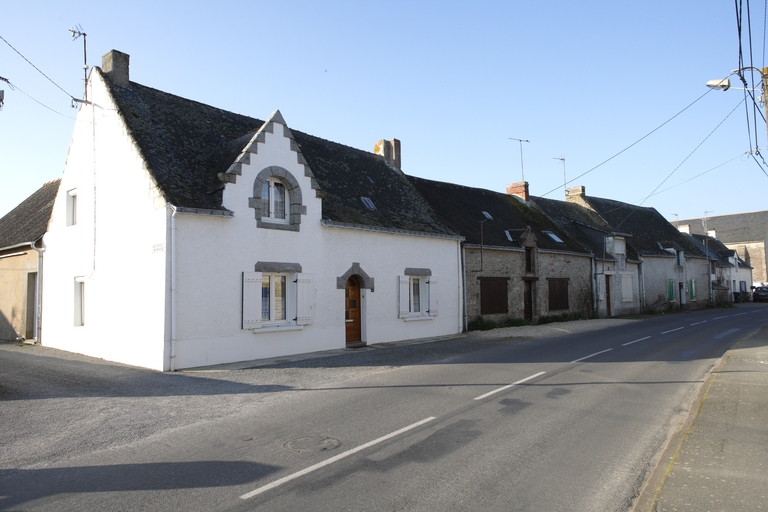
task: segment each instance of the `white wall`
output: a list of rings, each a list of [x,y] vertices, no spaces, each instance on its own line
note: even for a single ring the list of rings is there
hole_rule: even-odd
[[[93,104],[80,107],[67,160],[45,240],[42,337],[44,345],[120,362],[157,369],[165,368],[166,234],[166,209],[130,140],[98,75],[94,73],[89,95]],[[85,288],[85,324],[74,326],[74,284],[76,276],[83,279]],[[68,190],[77,189],[77,224],[67,227],[66,208]]]
[[[185,368],[345,347],[344,290],[337,288],[337,280],[356,262],[375,282],[374,291],[362,290],[363,316],[363,342],[376,343],[451,334],[461,331],[460,253],[458,240],[393,234],[326,226],[321,225],[321,200],[316,198],[310,182],[283,132],[283,125],[273,123],[274,133],[266,133],[265,143],[260,143],[234,184],[226,184],[224,205],[235,213],[233,218],[178,213],[175,218],[175,257],[176,273],[175,315],[176,335],[174,340],[175,368]],[[315,309],[312,323],[300,329],[276,332],[265,329],[251,331],[241,329],[241,273],[253,271],[257,262],[299,263],[303,273],[313,274],[315,287]],[[259,172],[270,165],[287,169],[299,183],[307,213],[303,215],[299,232],[258,228],[254,211],[247,200],[253,196],[253,184]],[[438,281],[439,314],[431,319],[407,322],[398,318],[398,275],[403,274],[406,267],[429,268]]]

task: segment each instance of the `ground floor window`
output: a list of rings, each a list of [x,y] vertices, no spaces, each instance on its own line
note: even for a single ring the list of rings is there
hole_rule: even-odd
[[[479,277],[480,285],[480,311],[481,315],[499,314],[506,314],[509,312],[508,303],[508,278],[498,277]]]
[[[549,311],[564,310],[569,310],[568,287],[568,278],[548,278],[549,296]]]
[[[427,269],[406,268],[406,272],[410,273],[399,276],[399,318],[406,318],[432,317],[437,315],[437,293],[436,288],[437,280],[435,276],[431,275],[431,270]]]
[[[243,272],[242,279],[242,329],[259,329],[267,327],[277,327],[295,325],[306,325],[312,322],[314,307],[314,287],[311,274],[296,272]],[[292,264],[270,264],[264,266],[288,267]]]

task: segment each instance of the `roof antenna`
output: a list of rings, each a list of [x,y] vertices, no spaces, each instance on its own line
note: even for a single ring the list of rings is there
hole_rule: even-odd
[[[83,32],[82,26],[78,24],[78,25],[69,29],[74,41],[77,40],[81,35],[83,38],[84,62],[84,100],[87,101],[87,74],[88,70],[87,61],[87,55],[86,38],[87,34]]]

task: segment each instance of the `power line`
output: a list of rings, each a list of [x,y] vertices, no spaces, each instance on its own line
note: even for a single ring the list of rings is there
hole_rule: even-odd
[[[708,90],[688,105],[666,121],[636,141],[628,146],[607,159],[581,174],[566,182],[566,184],[577,180],[605,164],[625,152],[645,139],[676,118],[712,91],[714,89],[708,89]],[[541,195],[544,197],[559,189],[559,186]]]
[[[75,97],[70,94],[60,86],[44,73],[28,59],[15,48],[4,38],[0,35],[0,39],[1,39],[12,49],[27,62],[36,70],[70,98],[75,101]]]

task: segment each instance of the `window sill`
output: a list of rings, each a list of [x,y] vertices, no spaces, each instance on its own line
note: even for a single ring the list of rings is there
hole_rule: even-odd
[[[294,331],[302,330],[306,326],[301,325],[287,324],[283,324],[281,325],[266,325],[260,328],[253,329],[249,329],[252,333],[256,334],[266,332]]]
[[[406,322],[417,321],[427,320],[431,320],[435,317],[429,316],[411,316],[409,317],[403,317],[402,320]]]

